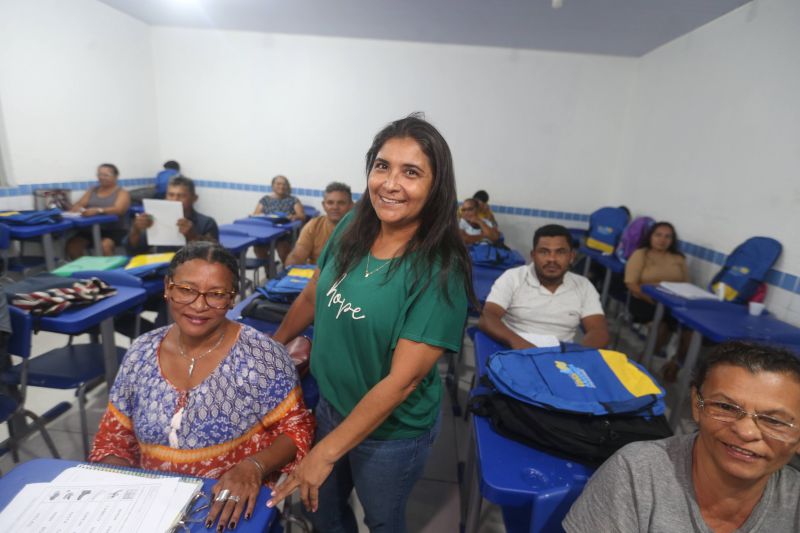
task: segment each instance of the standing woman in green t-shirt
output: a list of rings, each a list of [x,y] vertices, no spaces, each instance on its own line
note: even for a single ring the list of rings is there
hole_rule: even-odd
[[[468,294],[472,295],[469,257],[459,235],[454,172],[450,150],[442,135],[421,117],[413,115],[390,124],[377,134],[366,156],[367,189],[356,207],[338,224],[319,259],[315,276],[293,305],[274,337],[285,344],[313,322],[316,330],[310,368],[319,385],[321,397],[316,413],[318,424],[316,444],[288,479],[277,488],[269,505],[275,505],[297,488],[317,530],[328,532],[356,532],[358,528],[347,499],[354,487],[365,511],[365,522],[371,531],[405,532],[405,505],[415,481],[422,475],[427,455],[437,433],[442,389],[435,363],[445,350],[459,351],[466,319]]]

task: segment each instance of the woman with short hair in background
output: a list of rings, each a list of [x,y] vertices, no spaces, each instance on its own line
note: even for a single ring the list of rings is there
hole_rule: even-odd
[[[305,221],[305,212],[299,199],[291,194],[291,186],[288,178],[282,175],[277,175],[271,181],[272,192],[262,197],[255,208],[254,215],[263,215],[282,214],[291,221]],[[292,248],[292,239],[290,235],[286,235],[276,240],[276,249],[281,263],[285,265],[286,259]],[[253,247],[255,255],[261,259],[267,259],[271,247],[263,245],[258,245]]]
[[[131,200],[129,192],[118,184],[119,170],[114,164],[104,163],[99,166],[97,170],[98,186],[90,187],[72,207],[69,211],[79,213],[83,216],[108,215],[117,215],[117,222],[101,225],[102,251],[104,256],[114,255],[115,247],[120,244],[127,233],[127,218]],[[81,231],[67,241],[66,246],[67,255],[71,260],[85,255],[87,247],[91,244],[93,239],[90,229]]]

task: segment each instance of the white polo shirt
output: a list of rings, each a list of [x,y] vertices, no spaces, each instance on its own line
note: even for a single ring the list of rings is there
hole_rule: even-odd
[[[592,284],[584,277],[570,272],[566,273],[563,282],[554,293],[543,287],[535,273],[533,264],[508,269],[495,282],[486,301],[496,304],[506,310],[503,321],[511,330],[518,334],[527,333],[542,335],[553,335],[563,342],[571,342],[583,318],[594,315],[604,315],[598,293]]]

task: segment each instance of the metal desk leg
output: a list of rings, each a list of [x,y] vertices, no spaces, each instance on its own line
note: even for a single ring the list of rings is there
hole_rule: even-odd
[[[664,314],[664,305],[658,301],[654,316],[646,342],[644,356],[642,362],[643,366],[649,370],[650,365],[652,362],[652,357],[655,350],[655,346],[658,335],[659,326]]]
[[[675,402],[670,417],[670,425],[675,431],[682,409],[682,407],[689,391],[689,385],[692,373],[697,362],[702,341],[702,334],[695,330],[692,335],[685,362],[679,376]]]
[[[247,287],[246,268],[246,262],[247,248],[246,248],[240,252],[239,259],[240,290],[240,294],[243,299],[246,294]]]
[[[465,477],[463,481],[462,496],[461,519],[465,533],[476,533],[478,530],[482,500],[480,490],[477,454],[475,439],[474,422],[470,425],[469,446],[467,453],[467,462],[465,470]]]
[[[584,267],[583,274],[584,277],[588,277],[589,272],[591,264],[591,257],[587,255],[585,257],[585,263]]]
[[[277,269],[275,261],[276,245],[276,241],[274,238],[270,243],[268,262],[268,274],[271,279],[276,277],[277,273]]]
[[[55,257],[53,239],[52,234],[47,233],[42,235],[42,240],[43,250],[46,267],[51,273],[55,268]]]
[[[104,361],[106,376],[106,381],[109,387],[113,384],[118,370],[119,363],[117,357],[115,340],[114,321],[113,317],[109,317],[100,323],[101,341],[103,345]]]
[[[601,296],[601,306],[605,309],[607,303],[612,275],[611,269],[606,267],[605,272],[604,279],[602,287]]]
[[[100,228],[100,224],[96,223],[91,226],[94,248],[94,252],[96,256],[103,256],[102,241]]]

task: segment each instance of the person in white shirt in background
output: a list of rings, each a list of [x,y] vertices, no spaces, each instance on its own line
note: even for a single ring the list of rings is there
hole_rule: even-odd
[[[470,245],[480,243],[493,244],[499,240],[501,236],[496,224],[492,220],[481,217],[478,213],[479,204],[475,199],[470,198],[463,201],[460,211],[459,229],[462,239],[466,245]]]
[[[539,336],[555,337],[559,342],[572,342],[580,326],[585,332],[580,344],[594,348],[604,348],[609,341],[607,324],[597,291],[586,278],[568,271],[575,257],[570,233],[564,226],[552,224],[541,227],[535,232],[531,254],[532,264],[510,269],[502,274],[494,284],[481,314],[478,327],[493,338],[515,349],[535,347],[533,340]]]

